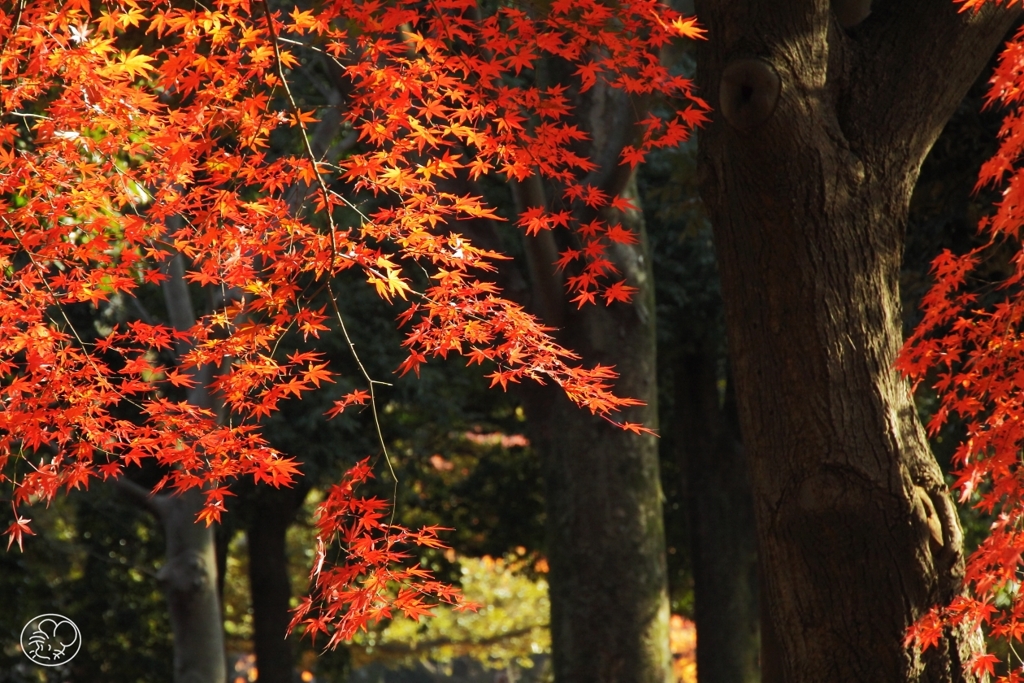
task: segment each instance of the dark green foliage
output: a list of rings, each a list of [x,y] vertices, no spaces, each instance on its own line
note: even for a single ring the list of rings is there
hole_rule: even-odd
[[[94,483],[89,491],[76,492],[66,499],[60,497],[48,508],[33,508],[35,536],[26,540],[24,554],[14,549],[0,555],[0,632],[4,647],[0,652],[0,682],[13,683],[36,681],[101,681],[112,683],[139,683],[165,680],[171,668],[171,642],[166,603],[154,576],[163,553],[163,539],[159,527],[149,515],[119,498],[110,485]],[[82,634],[82,648],[69,664],[49,670],[31,664],[16,648],[23,625],[35,615],[49,612],[60,613],[75,622]]]

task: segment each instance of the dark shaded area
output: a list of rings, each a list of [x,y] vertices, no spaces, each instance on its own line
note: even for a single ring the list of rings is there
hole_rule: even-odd
[[[759,631],[756,567],[756,544],[751,495],[726,356],[723,312],[710,228],[697,196],[693,142],[677,152],[654,154],[640,174],[653,248],[659,319],[659,405],[663,428],[660,445],[663,481],[667,499],[665,508],[669,571],[674,609],[694,617],[698,628],[698,670],[702,683],[758,681]]]

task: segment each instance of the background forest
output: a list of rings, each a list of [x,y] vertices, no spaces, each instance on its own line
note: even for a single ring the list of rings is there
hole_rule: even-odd
[[[484,371],[457,359],[432,361],[413,375],[394,374],[405,356],[393,309],[355,277],[333,283],[354,345],[368,375],[379,380],[380,430],[388,455],[383,457],[370,410],[351,410],[329,421],[324,413],[362,377],[343,332],[331,321],[316,346],[340,378],[299,400],[286,400],[264,426],[272,446],[300,460],[303,476],[292,489],[237,482],[215,535],[229,680],[278,682],[295,680],[409,683],[424,681],[552,681],[547,559],[558,547],[545,496],[551,489],[536,445],[552,438],[537,416],[538,397],[528,388],[490,389]],[[674,672],[681,682],[698,680],[693,623],[700,636],[700,681],[759,681],[756,558],[752,509],[732,388],[710,226],[697,193],[695,139],[677,148],[652,153],[638,171],[635,190],[653,261],[656,315],[659,486],[648,489],[661,499],[670,594]],[[163,527],[131,487],[96,482],[34,512],[35,535],[24,540],[24,551],[0,554],[0,682],[85,681],[125,683],[171,680],[173,648],[167,602],[159,584],[165,544]],[[434,619],[385,621],[345,646],[328,652],[296,635],[284,640],[284,629],[307,584],[314,553],[312,511],[345,470],[370,454],[376,475],[365,491],[395,502],[395,521],[410,528],[438,525],[451,549],[420,549],[417,560],[483,606],[477,613],[438,609]],[[931,261],[944,248],[963,251],[976,240],[976,224],[993,197],[972,192],[980,165],[993,154],[1001,113],[981,110],[988,70],[962,102],[926,161],[912,202],[902,280],[905,327],[914,328]],[[74,620],[83,634],[83,649],[69,665],[51,671],[30,665],[16,647],[24,621],[43,612],[58,612]],[[99,334],[115,321],[168,318],[165,302],[157,295],[68,308],[77,328]],[[311,52],[292,73],[297,97],[311,101],[341,97],[329,65]],[[483,192],[503,216],[514,219],[524,188],[483,180]],[[350,129],[324,129],[322,147],[338,157],[360,149]],[[525,264],[533,255],[514,227],[496,227],[503,249]],[[978,543],[987,522],[967,504],[961,508],[969,551]],[[930,442],[944,469],[959,427],[952,422]],[[162,473],[148,465],[130,475],[139,486],[152,486]],[[294,152],[299,140],[282,134],[272,139],[272,154]],[[684,49],[674,57],[680,72],[692,72],[691,56]],[[917,405],[925,419],[935,408],[935,400],[923,392]],[[306,342],[297,334],[284,352],[304,350]],[[625,576],[613,568],[606,579],[613,588]],[[2,505],[0,525],[9,525],[10,505]]]

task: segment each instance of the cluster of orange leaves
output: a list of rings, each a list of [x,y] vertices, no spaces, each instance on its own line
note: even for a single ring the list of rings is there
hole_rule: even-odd
[[[990,637],[1008,644],[1014,654],[1014,642],[1024,642],[1024,486],[1022,455],[1024,451],[1024,253],[1021,249],[1021,228],[1024,224],[1024,170],[1019,162],[1024,154],[1024,115],[1019,107],[1024,101],[1024,29],[1005,45],[990,85],[988,104],[1007,108],[996,154],[982,166],[977,187],[1002,187],[1002,198],[996,202],[994,213],[980,221],[981,234],[988,238],[985,244],[963,255],[944,252],[932,263],[935,283],[922,301],[923,319],[900,353],[899,366],[916,384],[930,382],[940,401],[927,429],[934,435],[953,418],[959,419],[966,436],[952,457],[960,503],[970,503],[993,518],[989,534],[967,560],[963,594],[923,615],[909,630],[906,642],[927,651],[953,627],[969,630],[982,629]],[[1004,279],[994,285],[979,286],[986,278],[974,273],[987,256],[1006,252],[1007,247],[1015,251]],[[988,651],[975,652],[968,664],[976,675],[994,674],[1000,658]],[[999,681],[1024,682],[1024,660],[1009,661]],[[964,9],[977,9],[983,2],[964,2]]]
[[[415,532],[387,522],[389,503],[378,498],[363,498],[354,494],[358,485],[374,476],[368,460],[363,460],[346,473],[342,482],[331,487],[326,498],[318,507],[318,545],[311,574],[312,594],[303,598],[294,613],[290,628],[302,624],[314,642],[319,632],[328,636],[326,647],[331,648],[350,639],[367,623],[389,618],[399,612],[414,619],[429,615],[432,607],[424,598],[435,598],[454,605],[456,609],[474,609],[476,605],[461,601],[459,592],[450,585],[434,580],[430,571],[417,565],[406,565],[411,556],[403,548],[414,546],[442,549],[447,547],[438,537],[439,527],[424,527]],[[343,545],[344,558],[335,562],[327,562],[329,548],[322,539],[338,537]]]
[[[706,105],[692,95],[690,82],[666,71],[658,50],[675,37],[700,37],[696,25],[653,0],[608,4],[595,0],[557,0],[544,8],[503,6],[483,18],[473,0],[332,0],[278,12],[267,1],[223,0],[200,5],[154,0],[20,0],[0,10],[0,481],[11,489],[16,521],[7,530],[9,545],[31,532],[18,507],[122,472],[146,458],[156,459],[169,472],[160,486],[204,489],[206,522],[218,520],[231,480],[243,476],[284,486],[298,473],[294,461],[268,447],[259,424],[284,398],[299,397],[334,375],[315,350],[278,357],[277,344],[291,329],[314,337],[330,328],[327,313],[309,303],[331,278],[346,270],[359,270],[383,298],[408,300],[400,321],[409,327],[402,372],[415,371],[429,357],[454,353],[495,368],[490,378],[502,387],[525,378],[557,382],[575,402],[611,420],[634,401],[613,394],[611,368],[585,368],[522,308],[504,298],[485,275],[503,255],[476,248],[457,229],[460,220],[498,217],[479,197],[448,192],[440,180],[493,173],[521,180],[536,172],[564,187],[563,206],[629,208],[623,199],[606,196],[584,180],[595,164],[572,151],[587,135],[575,125],[568,88],[615,87],[641,99],[658,96],[676,104],[677,115],[641,119],[621,162],[636,165],[651,148],[676,145],[705,117]],[[451,601],[457,597],[418,569],[395,570],[396,544],[435,545],[434,531],[409,532],[380,522],[383,502],[356,498],[352,488],[369,474],[361,464],[331,493],[320,512],[321,541],[341,540],[346,549],[335,568],[322,550],[315,577],[320,606],[305,602],[297,619],[314,632],[333,628],[332,643],[391,607],[418,616],[428,595]],[[231,295],[187,331],[145,322],[119,323],[91,343],[72,325],[69,306],[124,301],[167,279],[166,264],[176,252],[186,257],[188,282]],[[341,117],[361,141],[355,152],[335,163],[315,158],[308,138],[317,110],[300,108],[289,91],[288,73],[299,65],[297,44],[333,59],[350,84]],[[563,226],[579,233],[584,249],[562,253],[561,266],[580,261],[571,286],[579,302],[628,300],[630,290],[604,255],[608,244],[636,240],[627,229],[598,221],[576,226],[566,212],[531,211],[519,221],[528,232]],[[168,397],[172,387],[190,387],[201,367],[222,367],[211,387],[228,417]],[[543,58],[561,60],[575,69],[572,82],[537,88],[520,77]],[[289,129],[304,142],[302,153],[271,155],[270,134]],[[313,188],[309,211],[290,214],[285,192],[299,184]],[[175,368],[159,365],[159,352],[173,347],[188,349]],[[360,389],[337,402],[333,414],[369,398]],[[377,209],[364,216],[355,197],[373,195]],[[416,291],[411,273],[426,273],[431,283]],[[340,218],[359,213],[356,225]]]

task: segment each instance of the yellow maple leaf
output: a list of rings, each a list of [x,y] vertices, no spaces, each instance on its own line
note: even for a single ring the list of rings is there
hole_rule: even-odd
[[[118,60],[118,64],[114,65],[116,69],[127,74],[132,78],[139,76],[144,77],[155,68],[149,64],[154,60],[151,56],[140,54],[138,48],[129,53],[120,53]]]
[[[697,19],[694,17],[685,18],[681,17],[674,20],[671,24],[681,37],[693,39],[703,39],[705,31],[697,23]]]

